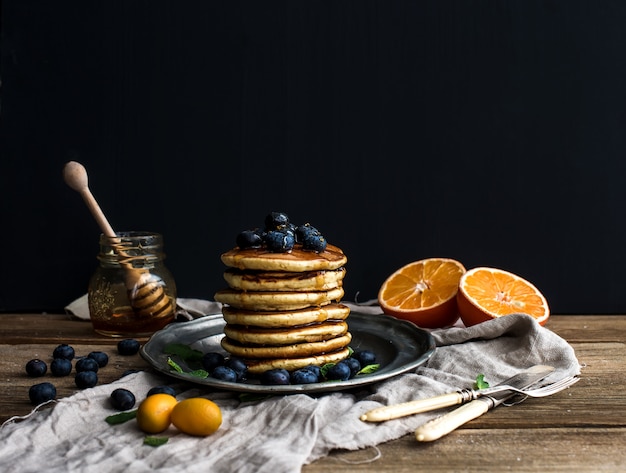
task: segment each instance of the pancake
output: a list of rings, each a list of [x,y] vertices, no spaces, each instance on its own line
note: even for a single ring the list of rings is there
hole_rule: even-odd
[[[312,365],[321,366],[327,363],[336,363],[349,357],[350,353],[349,348],[343,348],[334,352],[304,357],[267,359],[246,360],[247,368],[248,373],[255,375],[261,374],[265,371],[276,368],[280,368],[292,371]]]
[[[271,329],[227,324],[224,328],[224,334],[230,339],[245,345],[264,345],[279,346],[309,342],[318,342],[341,336],[347,333],[348,329],[348,324],[342,321],[336,322],[325,322],[313,324],[305,326],[288,328],[275,328]]]
[[[274,271],[268,272],[250,270],[246,271],[233,268],[228,268],[224,273],[224,278],[230,288],[238,290],[249,291],[318,291],[327,290],[342,286],[343,280],[346,273],[345,267],[334,270],[328,270],[297,272]]]
[[[214,297],[216,301],[236,308],[249,310],[266,311],[287,311],[306,308],[313,306],[323,306],[335,301],[339,301],[344,295],[344,291],[341,287],[326,291],[304,292],[280,292],[240,291],[229,289],[222,290],[217,292]]]
[[[251,248],[241,249],[237,247],[221,255],[221,259],[225,266],[246,270],[278,271],[299,272],[329,270],[334,270],[342,267],[347,263],[347,258],[341,249],[329,243],[325,250],[319,253],[312,251],[302,250],[301,245],[296,245],[291,251],[283,253],[270,251],[263,248]]]
[[[241,325],[247,325],[259,327],[290,327],[321,322],[328,320],[345,320],[350,313],[350,308],[342,304],[336,303],[332,303],[321,307],[312,307],[290,311],[263,311],[243,310],[232,307],[224,306],[222,310],[223,317],[228,324]]]
[[[341,349],[347,347],[350,342],[352,337],[349,332],[342,335],[331,339],[316,342],[296,343],[288,345],[274,346],[250,346],[244,345],[225,336],[221,341],[221,345],[226,351],[235,356],[245,359],[264,359],[287,358],[299,358],[333,352]]]

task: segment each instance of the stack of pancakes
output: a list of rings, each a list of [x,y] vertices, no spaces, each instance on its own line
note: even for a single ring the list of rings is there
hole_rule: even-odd
[[[220,259],[227,267],[224,276],[229,288],[216,292],[215,300],[224,304],[222,311],[226,324],[221,346],[233,356],[243,359],[247,363],[249,373],[258,374],[273,368],[282,368],[292,371],[312,364],[320,366],[326,363],[341,361],[349,356],[348,344],[352,341],[346,320],[350,312],[349,308],[339,302],[344,294],[342,286],[347,258],[340,248],[328,244],[323,252],[305,251],[297,244],[291,251],[283,253],[269,251],[263,248],[235,248],[223,254]]]

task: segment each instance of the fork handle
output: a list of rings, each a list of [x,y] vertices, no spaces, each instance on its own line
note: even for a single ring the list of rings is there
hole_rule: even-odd
[[[393,419],[450,406],[457,405],[463,402],[463,397],[460,392],[455,392],[425,399],[418,400],[387,406],[376,408],[365,413],[359,418],[363,421],[374,422],[380,422]]]

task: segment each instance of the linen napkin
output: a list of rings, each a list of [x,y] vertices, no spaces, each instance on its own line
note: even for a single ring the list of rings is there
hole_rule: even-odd
[[[70,397],[58,400],[54,408],[37,411],[24,420],[6,422],[0,430],[0,471],[37,472],[43,468],[48,472],[146,472],[151,471],[202,472],[255,472],[288,473],[301,471],[302,466],[325,456],[335,449],[354,450],[375,446],[411,433],[420,425],[444,412],[435,411],[380,423],[367,423],[359,419],[361,414],[375,407],[427,397],[471,386],[480,372],[493,385],[534,364],[548,364],[557,368],[545,381],[555,381],[565,376],[580,374],[580,366],[573,349],[566,341],[525,314],[514,314],[474,326],[431,330],[438,347],[426,364],[410,372],[356,390],[315,395],[299,394],[275,396],[256,401],[242,402],[236,393],[215,391],[204,386],[174,383],[172,378],[151,372],[141,372],[127,376],[113,383],[81,391]],[[195,396],[205,396],[220,405],[224,421],[216,434],[203,438],[190,437],[171,427],[161,435],[169,437],[168,443],[158,447],[143,445],[144,434],[138,430],[134,421],[111,427],[103,419],[114,412],[106,402],[113,389],[123,386],[136,394],[139,403],[151,387],[167,382],[180,390],[179,399]],[[352,305],[353,311],[367,312],[373,317],[386,317],[377,306],[365,307]]]

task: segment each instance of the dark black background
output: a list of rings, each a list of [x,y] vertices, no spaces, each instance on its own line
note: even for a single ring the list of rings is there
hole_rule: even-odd
[[[309,221],[347,253],[346,300],[372,300],[384,279],[403,264],[431,256],[453,257],[468,267],[497,266],[531,280],[546,295],[554,313],[625,313],[626,264],[624,215],[626,155],[626,1],[226,1],[2,1],[1,128],[0,311],[56,311],[86,292],[88,279],[95,268],[99,229],[78,194],[63,184],[63,163],[74,159],[87,166],[91,189],[115,230],[154,230],[164,234],[167,263],[177,280],[179,296],[209,299],[224,285],[219,254],[232,246],[239,230],[260,225],[269,210],[286,211],[296,223]]]

